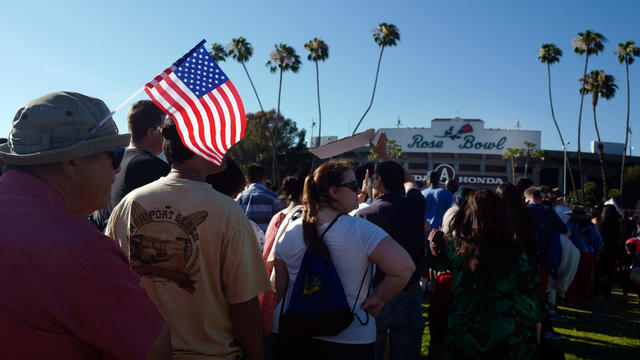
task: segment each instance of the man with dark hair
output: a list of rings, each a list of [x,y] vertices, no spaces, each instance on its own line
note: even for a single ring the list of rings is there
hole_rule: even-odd
[[[382,228],[407,251],[416,265],[416,269],[404,290],[386,303],[376,319],[377,334],[375,348],[375,360],[383,359],[388,335],[390,339],[390,359],[419,359],[424,321],[422,317],[421,300],[420,275],[424,267],[425,239],[424,235],[425,213],[425,200],[409,173],[399,164],[391,159],[386,152],[386,134],[383,133],[377,145],[370,145],[383,161],[376,168],[372,177],[373,199],[371,205],[358,211],[355,215],[366,219]],[[385,274],[378,269],[373,280],[373,288],[380,284]]]
[[[444,214],[453,203],[453,196],[450,191],[439,186],[440,180],[440,175],[437,171],[433,170],[427,174],[427,188],[422,191],[422,194],[426,201],[426,210],[425,217],[432,229],[440,228]]]
[[[0,147],[0,158],[9,168],[0,180],[0,288],[3,292],[0,301],[0,353],[4,359],[98,359],[107,358],[130,359],[171,359],[171,336],[168,326],[139,283],[140,279],[131,269],[129,261],[120,247],[86,221],[86,215],[108,204],[111,184],[120,167],[124,147],[129,143],[129,134],[120,134],[107,106],[101,100],[72,92],[54,92],[26,103],[15,116],[8,142]]]
[[[127,122],[131,137],[130,145],[125,151],[121,167],[121,171],[116,177],[111,189],[111,198],[108,206],[100,210],[95,216],[94,221],[100,230],[103,232],[113,209],[123,197],[133,190],[152,182],[169,173],[170,167],[163,161],[156,156],[162,152],[163,139],[158,129],[164,120],[165,114],[151,100],[141,100],[132,105],[127,116]]]
[[[248,185],[246,189],[239,194],[236,200],[242,208],[249,219],[255,222],[262,231],[266,232],[267,228],[272,217],[274,215],[284,208],[277,194],[266,188],[267,178],[264,168],[258,165],[252,165],[247,170]]]

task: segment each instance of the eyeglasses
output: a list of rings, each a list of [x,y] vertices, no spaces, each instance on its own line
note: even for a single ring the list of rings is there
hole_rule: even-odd
[[[107,151],[107,153],[111,156],[112,162],[112,166],[115,171],[119,168],[124,156],[124,148],[117,148]]]
[[[338,187],[345,187],[353,191],[353,192],[357,192],[360,190],[360,186],[356,180],[353,181],[337,185],[335,186]]]

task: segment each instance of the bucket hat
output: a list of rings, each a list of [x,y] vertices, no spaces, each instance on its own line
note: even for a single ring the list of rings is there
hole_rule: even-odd
[[[585,207],[580,205],[577,205],[572,207],[571,211],[567,212],[564,213],[568,215],[569,215],[573,218],[583,220],[591,220],[592,216],[591,215],[587,213],[587,211]]]
[[[130,134],[118,134],[118,129],[113,119],[109,116],[111,112],[102,100],[73,92],[55,92],[44,95],[29,102],[19,109],[12,122],[12,127],[7,143],[0,145],[0,159],[4,164],[21,166],[45,164],[75,159],[85,156],[127,146],[130,140]]]

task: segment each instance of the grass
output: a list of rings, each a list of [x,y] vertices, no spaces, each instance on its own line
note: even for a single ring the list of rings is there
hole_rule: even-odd
[[[557,344],[565,353],[566,359],[605,360],[614,359],[618,360],[631,359],[640,359],[640,300],[636,294],[630,295],[628,304],[622,303],[622,292],[617,288],[609,301],[600,298],[588,306],[563,306],[559,307],[567,318],[566,322],[553,323],[555,330],[564,336]],[[429,336],[427,312],[428,305],[423,304],[423,313],[426,325],[422,340],[422,358],[426,359],[428,354]]]

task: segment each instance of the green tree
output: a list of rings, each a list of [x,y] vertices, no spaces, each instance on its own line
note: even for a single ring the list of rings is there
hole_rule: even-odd
[[[640,56],[640,48],[635,46],[635,41],[629,40],[624,43],[619,43],[615,52],[618,56],[618,61],[625,64],[626,72],[627,94],[627,112],[625,132],[625,141],[623,155],[622,153],[621,170],[620,191],[621,205],[624,201],[623,194],[624,177],[626,152],[627,152],[628,139],[630,130],[629,126],[630,112],[630,96],[629,73],[629,65],[633,63],[635,59],[634,57]]]
[[[552,98],[551,84],[550,65],[559,62],[563,54],[561,50],[554,44],[550,43],[546,43],[541,46],[538,58],[539,61],[547,65],[548,81],[548,88],[550,105],[552,118],[562,145],[564,150],[566,146],[555,116]],[[575,184],[569,161],[567,164],[572,188],[575,192]],[[566,177],[566,174],[562,175]]]
[[[354,129],[352,135],[355,134],[359,126],[370,109],[374,100],[378,77],[382,57],[385,47],[396,46],[400,38],[399,32],[396,26],[392,24],[380,23],[378,28],[374,29],[373,36],[374,40],[381,48],[377,67],[373,90],[370,103]]]
[[[607,100],[615,96],[615,92],[618,87],[615,83],[615,78],[611,75],[607,74],[602,70],[595,70],[580,80],[582,83],[581,94],[592,94],[592,101],[594,125],[598,141],[598,150],[600,163],[602,182],[603,196],[606,196],[607,192],[607,186],[604,159],[604,153],[597,122],[596,113],[596,108],[599,97],[601,97]]]
[[[515,174],[516,160],[521,154],[521,149],[519,148],[507,148],[507,150],[502,156],[503,159],[509,159],[511,164],[512,181],[515,182],[516,178]]]
[[[271,136],[276,118],[276,110],[265,112],[248,113],[244,138],[229,150],[232,157],[244,168],[252,164],[256,163],[268,169],[271,163],[273,154],[272,149]],[[289,155],[283,156],[283,160],[279,165],[279,173],[286,174],[304,174],[308,173],[313,156],[308,151],[305,141],[306,131],[298,128],[296,123],[290,119],[280,116],[279,123],[279,136],[276,143],[276,147],[278,155]],[[273,177],[273,171],[268,171],[275,186],[279,185]]]
[[[546,160],[547,153],[543,150],[537,149],[533,149],[531,152],[531,158],[535,160],[536,160],[537,170],[537,182],[539,186],[541,183],[541,178],[542,162]]]
[[[301,65],[301,61],[294,48],[282,43],[275,45],[275,49],[270,54],[270,60],[267,61],[266,65],[272,73],[279,71],[279,85],[277,105],[277,115],[273,125],[274,127],[272,135],[273,154],[272,165],[273,177],[274,181],[279,181],[276,148],[276,139],[278,136],[278,120],[280,117],[280,104],[281,98],[282,78],[283,72],[290,71],[296,74]]]
[[[640,201],[640,181],[640,165],[635,165],[630,167],[625,171],[624,182],[626,188],[625,193],[626,194],[622,200],[621,206],[624,208],[631,208],[636,205],[636,201]]]
[[[525,146],[524,150],[522,153],[523,159],[524,157],[525,163],[523,177],[527,177],[528,171],[528,166],[529,158],[531,157],[531,153],[534,149],[536,145],[537,144],[524,140],[523,142]]]
[[[228,55],[241,64],[249,80],[259,104],[260,109],[264,112],[264,110],[253,82],[249,74],[245,64],[251,57],[253,54],[253,48],[251,44],[243,37],[232,38],[232,42],[227,45]]]
[[[228,54],[225,48],[222,44],[216,42],[212,44],[211,49],[209,52],[213,59],[217,62],[223,62],[227,59]]]
[[[579,32],[577,37],[572,40],[572,45],[574,48],[574,52],[580,55],[585,55],[585,64],[583,78],[587,76],[588,61],[590,55],[596,55],[604,50],[604,43],[608,40],[601,34],[588,29],[584,32]],[[580,93],[581,95],[577,133],[578,137],[577,142],[577,148],[579,171],[580,178],[579,181],[579,187],[583,187],[584,176],[583,172],[581,150],[581,120],[583,107],[584,89],[581,89]]]
[[[312,61],[315,63],[316,73],[316,77],[318,108],[319,117],[318,126],[318,134],[315,146],[320,146],[320,140],[322,124],[321,111],[320,99],[319,80],[319,72],[318,61],[325,61],[329,56],[329,47],[324,41],[319,38],[315,38],[304,44],[305,49],[309,52],[307,59]]]

